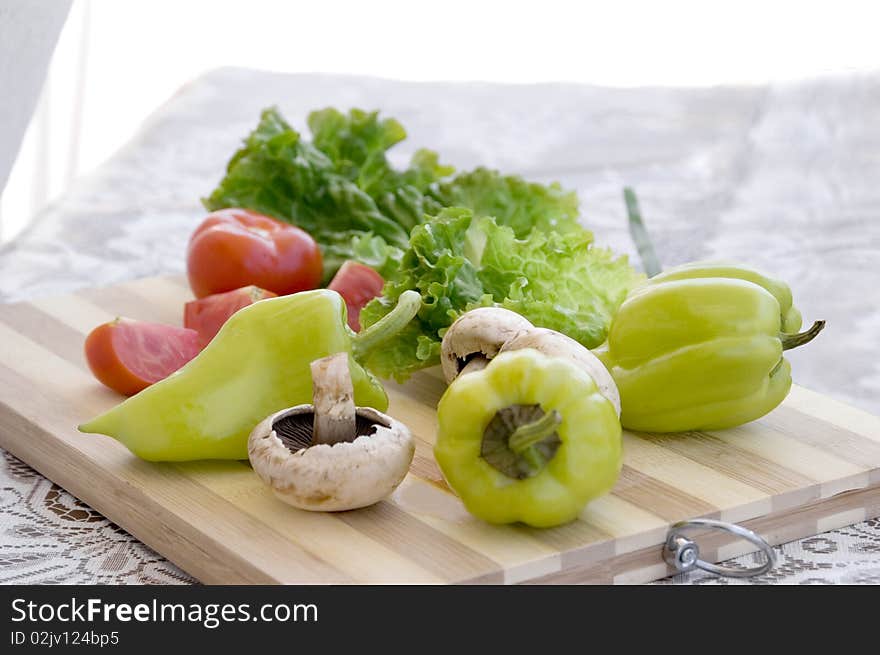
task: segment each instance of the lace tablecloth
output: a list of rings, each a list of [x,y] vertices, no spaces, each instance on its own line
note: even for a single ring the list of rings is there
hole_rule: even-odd
[[[0,250],[0,301],[10,301],[182,270],[186,237],[204,214],[198,201],[220,178],[227,159],[266,105],[277,104],[297,127],[303,127],[308,110],[324,106],[378,108],[400,119],[410,135],[391,158],[401,165],[417,147],[432,147],[457,168],[485,165],[544,181],[556,180],[579,191],[584,219],[600,242],[633,255],[620,190],[625,184],[637,188],[651,233],[665,266],[695,259],[724,257],[750,262],[790,281],[806,321],[824,317],[830,328],[805,351],[790,354],[798,383],[880,414],[880,188],[880,73],[761,87],[620,90],[576,85],[421,84],[327,75],[288,75],[226,68],[206,75],[186,86],[148,121],[135,140],[43,213],[26,234]],[[193,583],[185,573],[7,453],[0,460],[0,583]],[[874,520],[779,547],[780,566],[753,582],[800,583],[880,583],[880,522]],[[666,583],[734,583],[696,572],[667,579]]]

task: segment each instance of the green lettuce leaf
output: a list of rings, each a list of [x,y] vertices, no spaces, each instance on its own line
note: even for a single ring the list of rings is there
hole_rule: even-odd
[[[625,257],[615,258],[609,251],[592,246],[592,235],[581,228],[563,233],[533,230],[523,239],[518,239],[512,227],[501,225],[492,217],[475,217],[468,208],[447,208],[436,217],[413,229],[409,246],[404,252],[397,275],[386,283],[382,298],[371,301],[361,313],[361,323],[368,327],[389,312],[402,292],[412,288],[422,293],[423,305],[416,319],[400,334],[367,357],[365,365],[381,377],[393,377],[401,382],[418,370],[438,363],[440,343],[445,330],[461,313],[477,306],[496,305],[506,307],[523,315],[536,325],[562,331],[591,349],[604,340],[612,316],[628,292],[642,278],[629,265]]]
[[[230,207],[248,208],[297,225],[310,233],[321,246],[325,264],[324,277],[326,283],[345,260],[354,259],[375,267],[383,276],[396,270],[389,263],[408,245],[411,231],[450,205],[468,207],[477,215],[493,215],[499,225],[510,226],[517,238],[524,238],[534,230],[585,233],[577,221],[577,195],[561,189],[558,184],[542,185],[482,168],[450,178],[455,169],[440,163],[437,153],[423,148],[414,154],[408,168],[396,170],[387,158],[387,151],[406,137],[405,129],[394,118],[381,118],[378,113],[353,109],[346,113],[330,108],[312,112],[307,119],[313,138],[309,143],[285,121],[276,108],[263,110],[260,121],[228,163],[225,177],[203,203],[210,211]]]
[[[259,123],[228,163],[225,177],[203,203],[208,210],[232,207],[248,208],[296,225],[309,232],[321,246],[324,259],[324,281],[328,281],[345,260],[353,259],[374,267],[384,276],[394,271],[390,264],[407,245],[411,228],[423,221],[425,211],[423,190],[454,171],[451,167],[441,165],[436,153],[426,150],[416,151],[409,168],[399,171],[391,167],[386,156],[386,150],[406,137],[406,132],[395,119],[380,120],[377,112],[368,113],[355,109],[345,115],[332,108],[314,112],[307,118],[314,139],[310,144],[285,121],[276,108],[263,110]]]
[[[617,257],[609,250],[593,246],[591,235],[575,232],[564,233],[534,231],[524,240],[517,240],[511,230],[500,229],[490,222],[484,226],[489,235],[482,253],[479,277],[487,294],[499,305],[523,315],[537,326],[550,328],[564,333],[591,349],[604,342],[613,315],[635,283],[641,280],[625,257]],[[481,225],[491,219],[481,218]]]
[[[353,182],[337,172],[335,163],[315,146],[302,140],[300,136],[280,115],[275,108],[264,110],[259,124],[228,164],[226,175],[217,188],[202,202],[210,210],[232,207],[245,207],[290,222],[306,230],[322,245],[338,241],[338,233],[352,231],[371,232],[393,245],[406,246],[409,232],[393,220],[380,212],[374,200]]]
[[[334,164],[336,171],[348,179],[357,183],[362,190],[369,192],[370,185],[392,171],[384,154],[388,149],[407,137],[404,128],[394,119],[379,120],[378,112],[367,112],[353,108],[347,116],[333,108],[310,112],[307,122],[313,135],[313,145],[325,154]]]
[[[353,109],[346,115],[332,108],[310,113],[308,123],[314,136],[313,143],[333,161],[337,171],[353,182],[375,201],[380,211],[401,226],[407,233],[425,218],[424,192],[431,185],[454,172],[454,168],[440,164],[437,153],[426,149],[420,149],[413,156],[409,167],[401,171],[394,169],[387,158],[386,151],[407,136],[399,122],[391,118],[380,120],[378,113]]]
[[[625,260],[592,245],[592,235],[579,224],[577,196],[555,184],[543,185],[483,168],[455,175],[432,150],[417,150],[407,168],[397,170],[389,161],[387,151],[407,136],[399,122],[357,109],[344,113],[331,108],[313,112],[307,118],[313,141],[305,141],[273,107],[263,111],[260,122],[229,161],[225,177],[203,203],[210,210],[232,207],[248,208],[300,226],[311,234],[322,247],[326,283],[345,260],[355,259],[375,268],[387,281],[383,294],[362,311],[361,322],[368,327],[389,312],[405,289],[417,289],[424,299],[418,317],[390,342],[367,357],[366,365],[382,376],[404,379],[417,370],[437,363],[441,338],[446,328],[464,311],[479,305],[498,305],[517,311],[537,325],[560,330],[591,348],[603,341],[611,317],[638,276]]]
[[[333,275],[327,275],[328,271],[336,271],[348,260],[354,260],[371,267],[379,273],[384,279],[388,279],[396,275],[399,264],[403,251],[399,248],[390,245],[382,238],[370,232],[348,231],[327,236],[321,245],[325,275],[325,285]]]
[[[517,238],[524,238],[534,229],[559,232],[582,231],[578,222],[578,200],[575,192],[563,190],[558,183],[543,185],[527,181],[517,176],[504,176],[497,172],[483,168],[478,168],[470,172],[460,174],[448,181],[433,186],[429,191],[431,198],[441,207],[461,206],[469,208],[477,215],[493,216],[498,224],[511,227]]]

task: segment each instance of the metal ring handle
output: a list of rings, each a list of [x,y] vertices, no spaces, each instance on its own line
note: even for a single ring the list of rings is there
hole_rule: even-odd
[[[738,578],[750,577],[764,574],[772,569],[776,561],[775,552],[768,542],[754,532],[735,524],[709,519],[695,519],[677,523],[671,526],[664,548],[664,560],[679,571],[684,572],[698,568],[717,575]],[[720,529],[750,542],[765,554],[766,562],[760,566],[747,569],[737,569],[721,566],[699,559],[699,546],[691,539],[681,534],[686,530],[706,527]]]

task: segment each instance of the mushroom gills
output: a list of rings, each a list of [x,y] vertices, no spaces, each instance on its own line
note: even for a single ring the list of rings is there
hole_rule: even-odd
[[[303,412],[289,413],[275,420],[271,428],[284,445],[293,453],[312,445],[312,435],[314,420],[314,412],[304,408]],[[355,420],[355,430],[353,435],[343,441],[350,442],[361,436],[375,436],[377,426],[390,427],[387,423],[378,422],[358,413]]]

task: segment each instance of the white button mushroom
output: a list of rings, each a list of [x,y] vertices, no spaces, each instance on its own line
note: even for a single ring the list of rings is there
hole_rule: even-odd
[[[487,363],[498,354],[503,344],[521,331],[533,327],[529,321],[517,313],[503,308],[486,307],[471,310],[462,315],[448,328],[443,337],[441,345],[441,365],[447,384],[451,382],[466,369],[470,372],[484,368]]]
[[[500,352],[506,352],[526,348],[532,348],[552,357],[559,357],[570,360],[590,375],[597,385],[601,394],[611,402],[619,418],[621,411],[621,403],[619,391],[610,373],[601,361],[589,350],[573,339],[562,333],[544,328],[532,328],[521,331],[502,345]]]
[[[313,511],[344,511],[372,505],[388,496],[406,476],[415,451],[413,438],[404,424],[372,408],[355,407],[347,353],[338,353],[312,363],[314,405],[295,406],[270,415],[251,432],[248,444],[249,459],[257,475],[270,486],[279,499],[298,508]]]
[[[465,313],[454,322],[444,335],[441,346],[441,363],[447,383],[451,383],[456,377],[485,367],[489,361],[501,352],[530,348],[552,357],[559,357],[573,362],[590,375],[597,385],[601,394],[610,401],[620,417],[621,403],[618,389],[610,373],[598,358],[588,349],[568,336],[553,330],[535,327],[524,317],[507,309],[491,307],[475,309]]]

